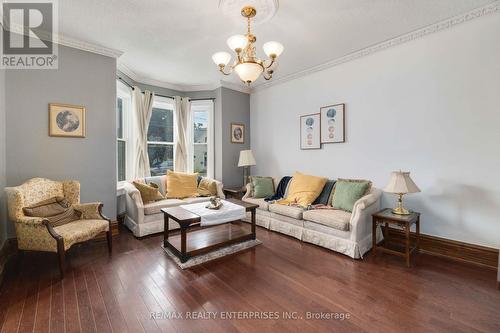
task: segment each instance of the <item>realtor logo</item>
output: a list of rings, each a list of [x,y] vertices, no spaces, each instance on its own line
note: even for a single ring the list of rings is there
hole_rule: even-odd
[[[0,67],[11,69],[57,69],[57,44],[53,42],[53,38],[56,33],[57,23],[57,5],[56,0],[32,0],[28,2],[16,0],[7,0],[2,3],[1,63]]]

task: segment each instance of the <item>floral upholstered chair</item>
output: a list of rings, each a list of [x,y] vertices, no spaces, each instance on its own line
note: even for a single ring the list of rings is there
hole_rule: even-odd
[[[106,232],[109,254],[112,250],[111,221],[102,215],[102,203],[96,203],[80,204],[80,183],[76,181],[54,181],[42,178],[33,178],[19,186],[6,188],[8,203],[9,218],[15,225],[18,248],[22,250],[44,251],[58,253],[61,277],[64,277],[65,259],[65,252],[74,244],[89,240],[102,232]],[[23,208],[54,197],[64,197],[73,207],[77,211],[81,213],[80,220],[57,226],[52,226],[46,218],[24,216]]]

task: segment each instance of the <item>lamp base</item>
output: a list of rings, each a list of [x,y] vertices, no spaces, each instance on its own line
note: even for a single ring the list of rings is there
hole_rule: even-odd
[[[402,207],[397,207],[391,210],[393,214],[402,215],[408,215],[412,214],[411,211],[408,210]]]
[[[392,209],[392,213],[394,214],[401,215],[410,215],[411,213],[412,212],[408,210],[403,207],[403,195],[405,195],[401,193],[399,194],[398,195],[398,204],[396,208]]]

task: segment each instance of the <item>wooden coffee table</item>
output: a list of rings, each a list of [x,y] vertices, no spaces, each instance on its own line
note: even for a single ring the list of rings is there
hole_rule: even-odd
[[[198,244],[187,244],[187,234],[192,228],[200,225],[201,220],[200,216],[180,207],[164,208],[160,210],[164,213],[164,238],[163,247],[169,249],[179,258],[182,263],[186,262],[190,258],[197,255],[209,252],[213,250],[249,240],[256,239],[256,226],[255,213],[258,205],[235,199],[227,199],[226,201],[242,206],[246,209],[246,212],[251,212],[251,233],[245,233],[241,228],[234,232],[220,232],[212,235],[212,237],[206,237],[198,235]],[[169,219],[176,221],[180,226],[180,240],[178,235],[173,237],[169,238]],[[219,227],[222,225],[206,226],[195,233],[202,233],[204,229]]]

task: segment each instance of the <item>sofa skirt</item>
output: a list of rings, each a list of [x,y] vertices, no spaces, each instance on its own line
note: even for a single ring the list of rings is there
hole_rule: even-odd
[[[124,224],[131,230],[135,237],[141,237],[153,234],[160,233],[164,231],[164,225],[163,212],[162,214],[146,215],[144,223],[137,223],[127,215],[124,220]],[[180,227],[178,223],[172,220],[169,220],[169,230],[179,229]]]
[[[349,237],[343,237],[302,227],[285,221],[287,217],[283,219],[279,219],[279,215],[257,209],[256,216],[256,224],[267,229],[287,235],[308,243],[309,243],[341,253],[355,259],[363,258],[363,255],[371,249],[372,245],[372,237],[371,233],[364,238],[357,242],[353,242]],[[377,243],[384,238],[380,227],[377,227]],[[250,222],[250,215],[248,215],[244,222]]]

